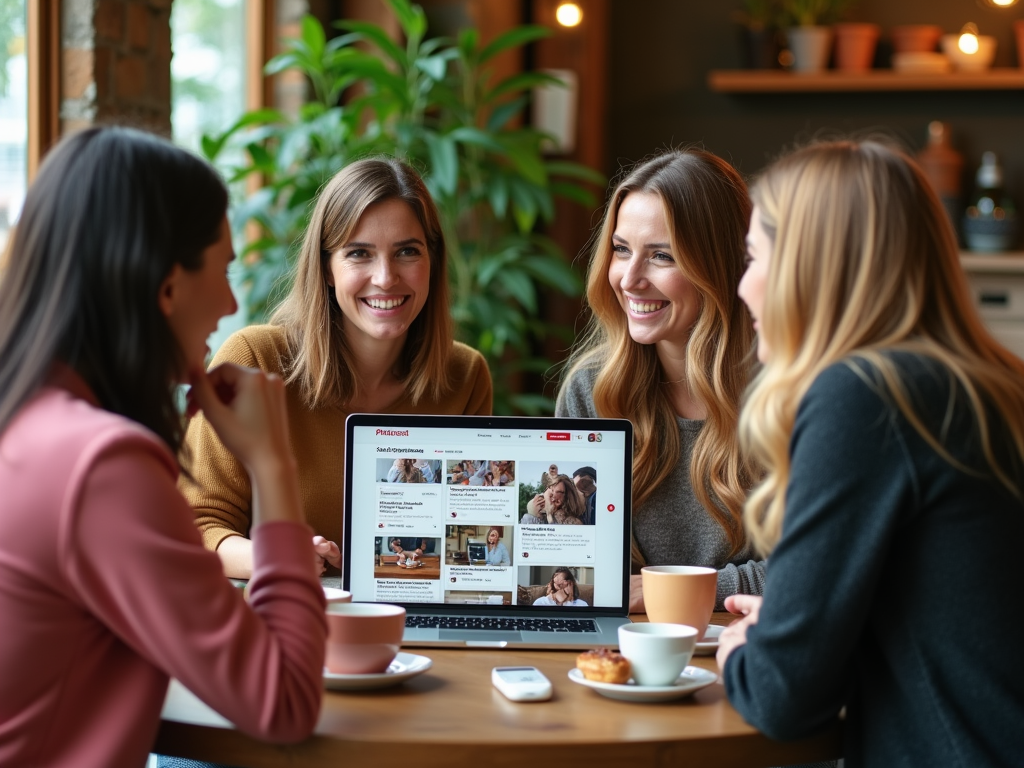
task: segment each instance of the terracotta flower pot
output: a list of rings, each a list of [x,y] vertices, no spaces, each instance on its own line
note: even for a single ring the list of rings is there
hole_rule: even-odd
[[[789,45],[793,58],[793,69],[798,72],[808,73],[821,71],[827,68],[832,39],[832,30],[828,27],[814,26],[792,27],[788,32]]]
[[[872,67],[876,45],[880,34],[880,28],[877,24],[863,23],[844,23],[835,25],[836,40],[835,44],[836,64],[838,69],[845,71],[867,71]]]
[[[935,25],[902,25],[893,27],[890,32],[895,53],[934,52],[943,30]]]

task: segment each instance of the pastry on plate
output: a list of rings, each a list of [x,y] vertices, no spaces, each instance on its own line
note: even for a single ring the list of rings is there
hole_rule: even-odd
[[[576,665],[586,679],[605,683],[622,684],[627,682],[630,678],[631,670],[629,661],[619,653],[606,649],[597,649],[579,654]]]

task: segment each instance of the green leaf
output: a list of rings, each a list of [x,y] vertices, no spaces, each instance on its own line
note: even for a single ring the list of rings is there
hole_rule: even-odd
[[[296,68],[300,66],[298,57],[293,52],[285,52],[270,59],[264,67],[264,73],[268,75],[274,75],[291,68]]]
[[[500,139],[507,149],[508,154],[518,172],[528,183],[543,187],[547,185],[548,181],[546,167],[537,147],[537,142],[529,135],[520,133],[500,135]]]
[[[490,103],[508,93],[524,91],[543,85],[554,85],[564,87],[564,82],[548,74],[539,72],[523,72],[509,77],[500,82],[485,95],[484,103]]]
[[[523,257],[519,262],[519,266],[536,280],[554,288],[558,288],[571,295],[579,290],[582,284],[579,275],[573,270],[571,266],[561,259],[548,256],[541,256],[533,255]]]
[[[511,118],[521,111],[529,102],[529,97],[524,95],[510,101],[500,104],[494,108],[488,120],[487,127],[489,131],[496,132],[504,128]]]
[[[511,296],[531,314],[537,312],[537,294],[533,282],[527,274],[517,269],[508,268],[503,271],[500,277],[501,284]]]
[[[492,134],[472,126],[463,126],[453,130],[447,135],[454,141],[465,144],[469,144],[482,147],[503,156],[507,154],[507,150],[505,146],[496,139]]]
[[[503,176],[497,175],[491,181],[488,188],[489,201],[495,216],[499,219],[504,219],[508,208],[509,196],[509,190],[507,182]]]
[[[230,136],[230,131],[218,137],[214,137],[203,133],[201,140],[201,149],[203,154],[206,159],[212,162],[216,159],[226,142]]]
[[[466,28],[461,30],[458,39],[458,48],[462,56],[467,62],[474,62],[475,53],[479,38],[479,32],[474,28]]]
[[[546,164],[549,176],[559,176],[580,179],[598,185],[603,185],[607,183],[606,177],[601,173],[581,164],[561,161],[551,161]]]
[[[546,27],[537,25],[529,25],[515,28],[504,33],[489,43],[479,54],[479,64],[485,63],[495,56],[506,50],[516,47],[550,36],[553,32]]]
[[[560,182],[552,181],[549,186],[549,189],[552,194],[575,202],[585,207],[592,208],[597,205],[597,201],[594,195],[587,190],[577,185],[565,182]]]
[[[429,132],[425,137],[430,158],[432,179],[443,193],[449,195],[454,194],[458,181],[458,158],[455,142],[448,137],[435,134]]]
[[[369,22],[353,20],[342,20],[334,23],[335,27],[357,33],[364,39],[374,44],[390,59],[405,68],[408,62],[405,51],[394,42],[384,29],[379,26]]]
[[[426,18],[421,7],[404,0],[386,0],[387,4],[395,15],[407,36],[411,37],[422,38],[426,31]]]
[[[326,37],[323,27],[317,18],[308,14],[303,16],[301,23],[301,39],[308,49],[313,58],[317,59],[322,57],[326,43]]]
[[[443,80],[445,76],[447,67],[447,60],[440,56],[430,56],[432,57],[420,58],[415,62],[415,66],[426,74],[435,81]]]

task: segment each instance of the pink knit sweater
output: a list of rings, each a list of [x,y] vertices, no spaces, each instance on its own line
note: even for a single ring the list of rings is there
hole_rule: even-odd
[[[323,594],[312,567],[311,530],[303,524],[268,523],[253,530],[255,569],[249,606],[224,577],[218,557],[203,548],[192,511],[176,489],[177,464],[162,442],[138,424],[100,409],[81,379],[67,369],[25,406],[0,436],[0,766],[142,766],[154,739],[170,675],[247,733],[273,741],[297,741],[311,733],[319,714],[325,633]]]

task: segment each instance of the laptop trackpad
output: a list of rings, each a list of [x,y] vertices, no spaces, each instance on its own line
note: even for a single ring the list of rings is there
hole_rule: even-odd
[[[518,642],[522,641],[522,633],[518,631],[473,630],[439,630],[439,641],[471,641],[485,643]]]

